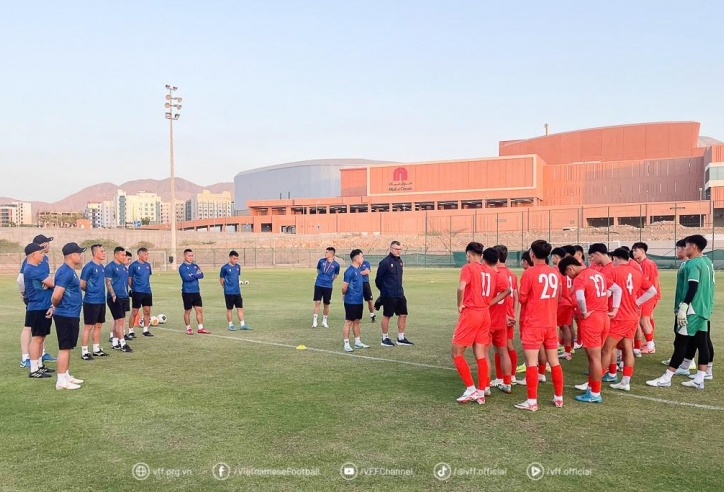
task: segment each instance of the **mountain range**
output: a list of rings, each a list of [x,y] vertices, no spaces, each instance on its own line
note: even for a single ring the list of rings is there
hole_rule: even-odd
[[[162,201],[170,201],[171,192],[170,177],[162,180],[144,179],[129,181],[119,185],[107,182],[87,187],[63,199],[53,203],[35,201],[31,202],[33,215],[36,216],[39,211],[83,211],[88,202],[95,202],[112,199],[116,193],[116,190],[121,189],[130,195],[143,191],[156,193],[160,196]],[[184,179],[176,177],[175,182],[175,193],[176,199],[186,200],[196,193],[207,190],[213,193],[231,192],[233,201],[233,182],[227,182],[218,183],[208,186],[201,186]],[[0,197],[0,203],[5,203],[24,200],[18,198]]]

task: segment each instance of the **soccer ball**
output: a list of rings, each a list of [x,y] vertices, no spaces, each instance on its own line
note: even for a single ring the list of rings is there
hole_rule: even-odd
[[[159,320],[157,316],[151,316],[150,319],[150,325],[155,326],[159,324]]]
[[[167,320],[167,316],[164,314],[160,314],[157,316],[157,320],[159,324],[165,324]]]

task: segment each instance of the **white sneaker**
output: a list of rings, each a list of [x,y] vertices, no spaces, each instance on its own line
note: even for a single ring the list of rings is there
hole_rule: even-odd
[[[344,351],[348,352],[352,352],[354,351],[352,347],[348,344],[345,344],[344,347]]]
[[[698,383],[694,380],[693,379],[691,380],[682,382],[681,385],[687,387],[695,388],[701,390],[705,389],[704,388],[704,382]]]
[[[518,409],[532,411],[534,412],[538,410],[538,405],[536,404],[530,405],[527,401],[527,400],[519,404],[514,405],[514,407]]]
[[[363,344],[365,343],[359,342],[360,343],[355,342],[354,347],[356,349],[364,349],[369,348],[369,345]]]
[[[674,375],[677,376],[689,376],[690,374],[690,370],[688,369],[684,369],[680,367],[675,371]]]
[[[630,391],[630,384],[624,384],[621,382],[617,383],[614,383],[609,386],[613,389],[615,389],[625,391]]]
[[[315,321],[317,320],[313,321],[312,326],[312,328],[317,328],[318,324],[317,326],[317,321]]]
[[[521,378],[516,380],[518,385],[525,386],[527,386],[527,380],[525,378]]]
[[[668,366],[670,362],[671,359],[669,358],[670,359],[662,360],[662,364],[666,366]]]
[[[576,350],[583,348],[583,345],[578,343],[574,343],[573,349],[574,348]]]
[[[323,320],[322,326],[325,328],[329,328],[329,326],[326,320],[324,322]]]
[[[81,388],[81,386],[77,384],[67,381],[63,383],[57,383],[56,385],[56,389],[59,390],[73,390]]]
[[[585,382],[585,383],[577,385],[575,385],[575,388],[578,390],[582,391],[586,391],[589,389],[589,385],[588,382]]]
[[[540,375],[539,373],[538,377],[539,383],[546,383],[546,376],[544,375]]]
[[[79,385],[83,383],[84,381],[85,380],[78,379],[71,375],[68,376],[68,381],[71,383]]]
[[[666,381],[662,378],[664,377],[660,377],[655,379],[647,381],[646,382],[647,385],[653,387],[668,387],[672,386],[670,381]]]
[[[486,400],[484,391],[478,390],[474,396],[474,401],[475,401],[480,405],[481,405],[485,404]]]
[[[704,378],[704,380],[713,380],[713,374],[711,374],[707,373]],[[691,380],[695,379],[696,375],[694,374],[689,374],[688,376]]]
[[[633,352],[635,357],[637,358],[641,358],[642,356],[641,350],[639,349],[634,349]]]
[[[500,379],[496,378],[490,382],[490,386],[492,387],[496,387],[504,383],[503,379]]]
[[[519,384],[519,383],[515,376],[512,376],[511,379],[511,386]]]
[[[464,393],[458,398],[455,400],[459,403],[466,403],[472,401],[476,399],[478,393],[477,389],[468,390],[466,389]]]

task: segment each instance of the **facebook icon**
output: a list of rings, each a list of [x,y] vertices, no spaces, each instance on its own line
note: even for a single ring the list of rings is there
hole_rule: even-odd
[[[222,481],[228,479],[230,475],[230,471],[229,466],[225,463],[221,462],[213,466],[212,473],[215,479]]]

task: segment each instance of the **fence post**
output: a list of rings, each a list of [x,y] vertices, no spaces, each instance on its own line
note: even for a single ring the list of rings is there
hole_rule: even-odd
[[[425,233],[424,236],[424,263],[425,269],[427,266],[427,253],[428,247],[427,249],[428,227],[428,214],[426,210],[424,221],[425,221],[424,228]]]
[[[577,211],[577,226],[576,231],[577,235],[576,244],[580,244],[580,230],[582,226],[584,212],[583,211],[583,206],[581,206],[579,211]]]
[[[524,213],[525,212],[521,211],[521,249],[519,250],[523,251],[525,247],[524,232]]]
[[[640,223],[640,233],[639,242],[642,242],[642,233],[644,225],[643,223],[642,210],[642,206],[641,203],[639,207],[640,209],[639,215]]]
[[[499,244],[499,214],[500,213],[496,212],[496,245]]]
[[[610,206],[608,206],[607,209],[607,248],[610,248],[610,227],[611,223],[610,210]]]
[[[551,211],[549,208],[548,213],[548,236],[548,243],[552,242],[551,241]]]
[[[449,252],[451,261],[453,260],[452,247],[452,216],[449,216]]]

